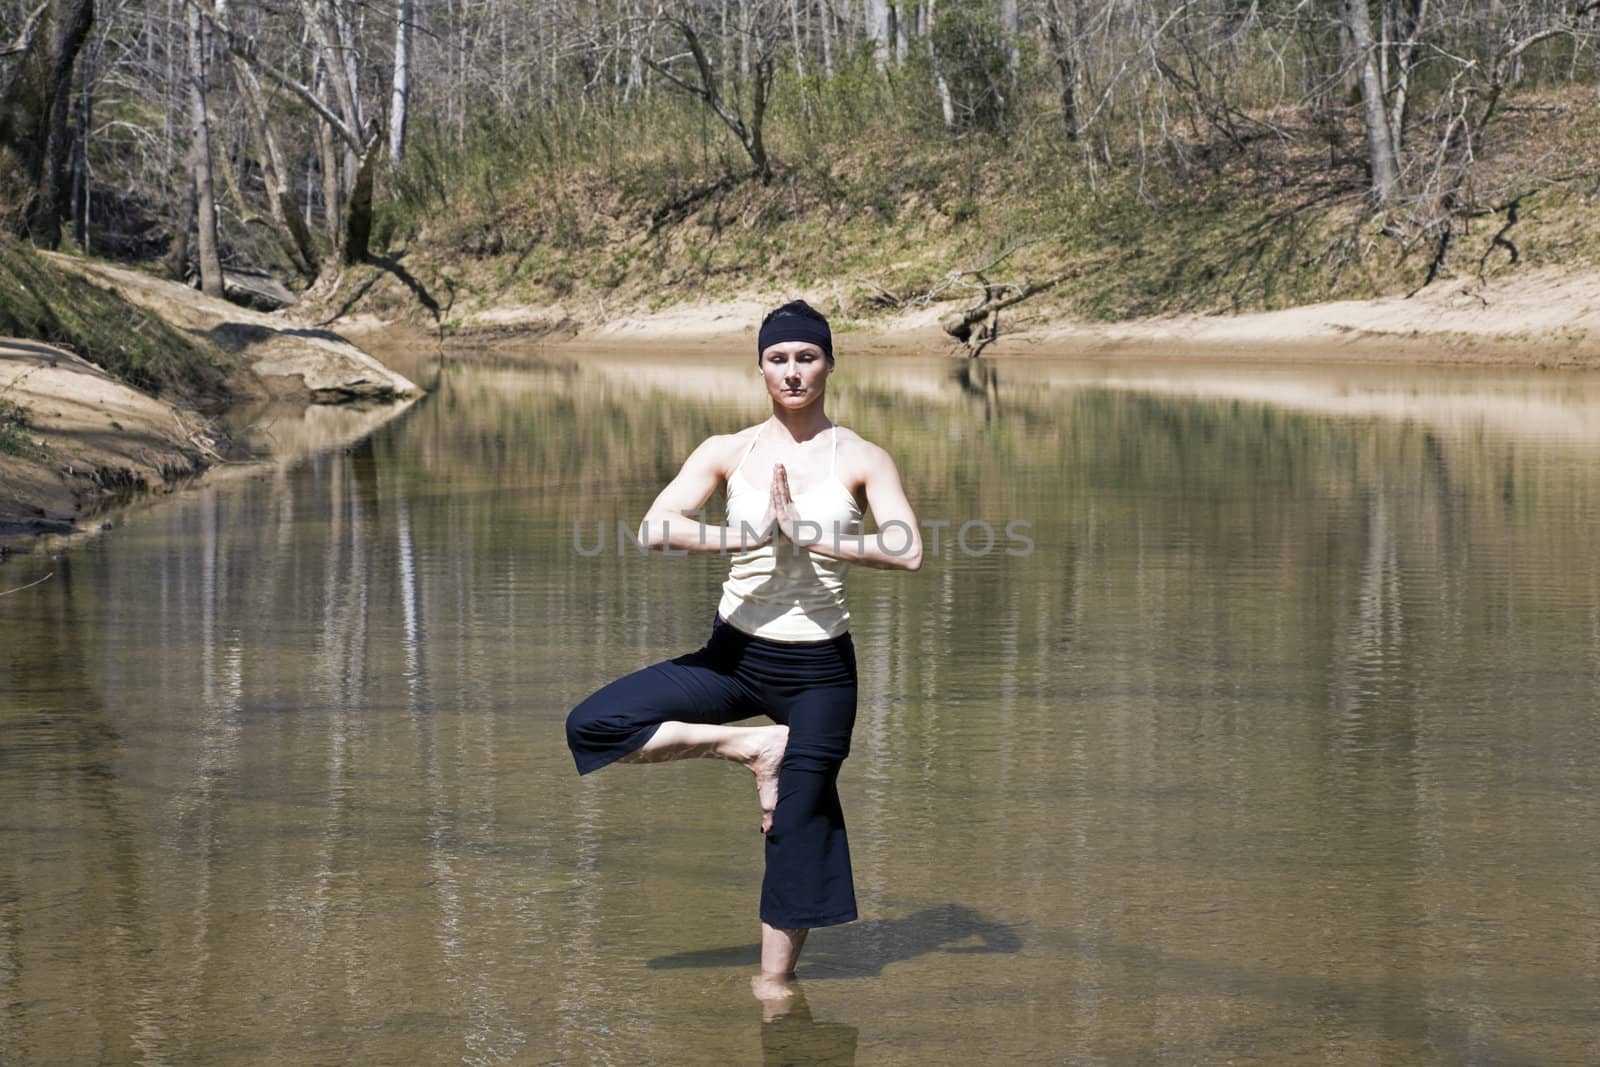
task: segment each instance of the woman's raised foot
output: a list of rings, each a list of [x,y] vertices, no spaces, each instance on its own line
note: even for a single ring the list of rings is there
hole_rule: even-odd
[[[787,726],[776,725],[771,727],[754,728],[752,732],[760,733],[753,746],[753,754],[746,764],[755,774],[762,820],[761,825],[763,834],[769,832],[778,798],[779,771],[787,743],[789,731]]]

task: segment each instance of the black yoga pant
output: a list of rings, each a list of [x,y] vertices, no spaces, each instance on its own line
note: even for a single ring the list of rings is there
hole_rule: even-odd
[[[567,718],[567,739],[580,774],[589,774],[642,747],[665,721],[724,724],[763,713],[790,730],[781,766],[778,801],[765,842],[766,869],[761,893],[760,918],[776,928],[801,929],[850,922],[857,917],[845,824],[836,786],[838,770],[848,754],[856,707],[857,677],[853,644],[849,635],[818,642],[775,642],[747,635],[719,618],[705,647],[645,668],[609,684],[580,703]]]

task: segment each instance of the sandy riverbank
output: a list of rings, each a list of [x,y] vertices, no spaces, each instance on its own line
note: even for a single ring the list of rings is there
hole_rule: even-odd
[[[1080,347],[1095,352],[1191,353],[1245,359],[1354,362],[1391,361],[1416,363],[1547,367],[1600,367],[1600,272],[1574,273],[1549,270],[1526,272],[1480,284],[1475,279],[1438,282],[1412,296],[1335,302],[1232,316],[1178,316],[1112,324],[1040,323],[1019,339],[1050,348]]]
[[[1600,368],[1600,272],[1531,270],[1482,282],[1475,278],[1440,281],[1414,295],[1329,303],[1233,315],[1183,315],[1106,323],[1077,320],[1042,297],[1003,313],[1000,341],[986,350],[983,359],[1036,355],[1099,359],[1119,357],[1291,362],[1446,364],[1450,365]],[[661,310],[608,313],[602,307],[497,305],[466,313],[445,346],[453,349],[615,341],[619,346],[660,340],[683,346],[724,345],[745,334],[752,340],[763,312],[791,294],[748,293],[732,299],[675,305]],[[939,329],[939,318],[960,306],[946,303],[889,312],[859,323],[835,322],[840,350],[918,353],[961,350]],[[365,315],[340,322],[339,328],[379,354],[438,345],[435,334]],[[832,306],[830,291],[799,292],[824,310]]]

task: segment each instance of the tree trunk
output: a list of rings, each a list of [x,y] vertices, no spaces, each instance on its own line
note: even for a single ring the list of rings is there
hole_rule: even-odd
[[[804,63],[804,51],[800,27],[799,0],[790,0],[790,20],[795,64],[797,76],[803,79],[805,74]]]
[[[874,61],[880,70],[887,69],[891,57],[890,7],[888,0],[865,0],[865,17],[867,33],[874,45],[873,54]]]
[[[751,118],[748,126],[749,134],[746,145],[757,175],[763,184],[769,183],[772,177],[772,168],[764,143],[764,120],[775,72],[775,60],[771,55],[759,57],[755,67]]]
[[[263,170],[271,214],[280,244],[297,271],[307,278],[315,278],[320,266],[320,259],[307,222],[302,216],[294,200],[288,170],[276,137],[267,119],[266,108],[259,82],[244,59],[235,56],[233,62],[235,81],[245,108],[253,150]]]
[[[74,145],[73,186],[71,207],[75,242],[80,252],[89,253],[89,230],[91,210],[91,195],[88,150],[89,133],[92,127],[93,111],[93,51],[85,56],[81,89],[79,95],[78,119]]]
[[[330,246],[336,249],[340,246],[340,232],[339,223],[342,213],[342,184],[339,177],[339,162],[333,129],[326,121],[318,123],[317,138],[318,162],[323,203],[323,227]],[[325,82],[319,77],[319,94]]]
[[[403,161],[409,94],[411,29],[414,13],[414,0],[399,0],[396,17],[395,56],[391,95],[389,153],[392,164],[398,165]]]
[[[725,70],[731,66],[733,53],[732,39],[733,29],[733,24],[729,16],[730,0],[720,0],[720,21],[719,25],[720,39],[720,67]]]
[[[190,248],[190,237],[195,217],[195,199],[192,173],[184,184],[182,192],[182,201],[178,225],[174,232],[172,241],[163,260],[163,266],[168,277],[181,282],[186,281]]]
[[[1371,190],[1374,201],[1379,205],[1389,204],[1399,192],[1399,172],[1378,67],[1367,0],[1341,0],[1341,20],[1351,46],[1351,57],[1358,75],[1371,173]]]
[[[831,14],[827,0],[823,0],[819,16],[823,70],[825,80],[831,81],[834,76],[834,69],[832,45]]]
[[[22,29],[23,53],[0,97],[0,204],[4,204],[5,227],[41,247],[57,248],[61,237],[60,220],[70,204],[71,180],[69,165],[73,145],[67,129],[74,65],[94,20],[94,0],[50,0],[48,6],[40,6]]]
[[[955,128],[955,116],[952,97],[947,81],[942,72],[937,49],[934,44],[934,30],[936,23],[935,0],[929,0],[927,10],[926,41],[937,95],[939,99],[944,129],[948,132]]]
[[[1014,94],[1016,89],[1015,82],[1019,75],[1020,57],[1019,41],[1021,33],[1021,27],[1018,0],[1001,0],[1001,21],[1005,36],[1007,55],[1008,73],[1013,83],[1011,90]]]
[[[56,247],[60,240],[60,220],[67,212],[71,201],[68,168],[72,144],[68,129],[68,119],[75,62],[92,26],[95,14],[94,0],[56,0],[56,28],[51,51],[52,103],[49,122],[46,167],[34,200],[38,210],[30,230],[36,234],[42,231],[47,247]]]
[[[1426,18],[1428,0],[1397,0],[1397,14],[1395,62],[1389,117],[1389,126],[1396,159],[1401,158],[1406,115],[1409,98],[1409,82],[1415,59],[1415,53]]]
[[[217,219],[211,163],[211,146],[209,120],[207,112],[207,69],[208,35],[198,6],[191,4],[188,9],[188,41],[191,136],[190,166],[195,192],[197,235],[196,247],[202,291],[211,296],[222,297],[224,284],[218,242]]]
[[[1051,0],[1045,14],[1041,16],[1060,80],[1059,93],[1063,114],[1063,122],[1068,140],[1076,141],[1080,134],[1078,117],[1077,94],[1079,78],[1079,68],[1073,53],[1073,43],[1076,33],[1075,0]],[[1062,11],[1062,4],[1066,4],[1066,12]]]
[[[750,72],[750,54],[751,16],[749,6],[749,0],[739,0],[738,14],[739,52],[739,73],[742,78],[748,77]]]
[[[646,57],[645,62],[674,86],[695,96],[735,134],[751,159],[754,174],[764,184],[769,183],[774,173],[764,143],[764,123],[775,71],[774,53],[770,48],[762,48],[754,58],[751,82],[751,109],[748,122],[740,112],[736,96],[732,108],[724,98],[714,69],[695,28],[686,21],[674,19],[671,24],[679,31],[695,62],[697,84],[685,80],[659,61]],[[733,89],[737,95],[741,87],[736,82]]]
[[[347,265],[363,262],[368,256],[373,217],[373,198],[374,172],[382,137],[381,127],[374,123],[365,142],[350,193],[344,229],[345,235],[342,247],[342,262]]]
[[[337,102],[339,114],[346,127],[357,135],[366,126],[355,79],[354,58],[355,51],[350,30],[336,9],[331,27],[321,16],[319,0],[302,0],[306,25],[316,43],[323,80],[316,94],[326,100],[326,89],[330,87]],[[348,144],[344,145],[341,190],[347,193],[353,184],[358,163],[356,149]]]

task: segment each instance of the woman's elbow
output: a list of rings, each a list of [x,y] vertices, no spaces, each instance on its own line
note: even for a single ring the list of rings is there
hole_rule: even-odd
[[[639,525],[636,537],[637,543],[648,549],[656,549],[661,547],[666,543],[665,537],[668,528],[666,522],[653,513],[648,513]]]

